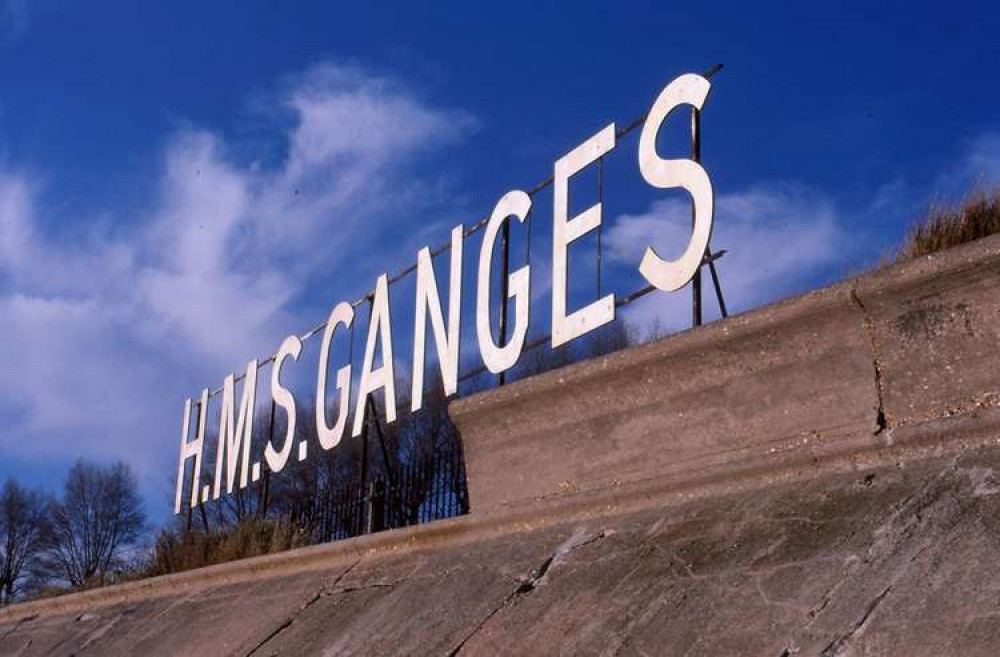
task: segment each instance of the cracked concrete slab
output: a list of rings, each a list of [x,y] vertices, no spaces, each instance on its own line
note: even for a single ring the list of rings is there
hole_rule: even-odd
[[[970,628],[983,635],[983,615],[996,613],[1000,576],[984,571],[999,536],[983,519],[1000,517],[1000,495],[974,497],[978,480],[969,467],[997,468],[1000,458],[991,447],[963,455],[958,468],[951,459],[819,478],[778,487],[750,498],[713,499],[666,510],[648,509],[617,521],[608,537],[575,550],[546,575],[546,585],[514,600],[482,626],[463,648],[469,654],[532,654],[532,646],[545,646],[554,654],[780,655],[901,654],[912,655],[995,654],[1000,628],[977,651],[968,638]]]
[[[86,611],[44,616],[20,625],[17,631],[0,642],[0,655],[27,654],[72,654],[81,656],[208,654],[234,655],[247,653],[270,633],[271,629],[301,605],[306,592],[318,581],[315,573],[284,578],[280,584],[272,580],[241,583],[203,589],[194,594],[169,596],[127,604],[96,607]],[[29,639],[32,644],[27,653],[18,652]]]
[[[423,550],[374,552],[347,566],[207,589],[200,593],[27,620],[0,643],[0,654],[91,654],[376,655],[380,654],[767,655],[906,655],[993,654],[999,644],[1000,574],[991,566],[1000,546],[1000,495],[989,482],[1000,475],[1000,449],[987,445],[936,458],[803,477],[748,494],[736,493],[665,505],[651,503],[633,510],[498,534],[485,534]]]

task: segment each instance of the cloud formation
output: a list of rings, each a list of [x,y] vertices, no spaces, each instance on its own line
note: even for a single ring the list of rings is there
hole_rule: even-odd
[[[846,262],[851,253],[843,222],[830,199],[821,193],[796,185],[784,184],[757,187],[741,192],[720,195],[716,200],[716,214],[711,245],[714,252],[724,248],[728,252],[717,264],[729,312],[736,312],[778,299],[800,290],[819,275]],[[619,216],[609,227],[605,244],[610,260],[633,265],[639,262],[647,245],[651,245],[666,259],[678,257],[669,250],[683,248],[690,236],[690,206],[686,201],[671,198],[654,201],[645,213]],[[676,330],[690,326],[690,296],[686,287],[684,292],[668,295],[657,295],[655,301],[645,300],[628,311],[627,317],[641,329],[657,322],[663,329]],[[706,268],[703,297],[707,318],[716,312],[716,303]]]
[[[418,212],[437,201],[440,181],[416,175],[416,160],[464,137],[475,124],[466,114],[430,106],[402,87],[354,68],[321,64],[286,84],[276,98],[290,119],[282,139],[286,151],[277,166],[238,161],[231,146],[218,134],[190,127],[179,130],[166,146],[157,195],[147,216],[122,222],[116,233],[99,222],[66,234],[81,222],[51,221],[43,187],[31,174],[0,170],[0,325],[5,326],[0,359],[14,376],[0,377],[0,417],[14,420],[0,436],[0,448],[6,456],[30,460],[86,454],[94,458],[128,457],[158,492],[175,452],[182,399],[230,371],[240,370],[249,358],[272,352],[284,334],[305,328],[298,307],[302,291],[318,283],[335,281],[326,297],[361,292],[377,272],[378,252],[411,247],[382,237],[405,212]],[[372,254],[372,258],[355,257],[349,268],[331,260],[330,253]],[[45,232],[53,224],[60,226],[60,235]],[[402,254],[382,254],[399,261]]]
[[[958,167],[941,176],[938,184],[939,192],[947,200],[952,200],[966,193],[976,185],[989,189],[1000,184],[1000,132],[986,132],[978,135],[968,143],[964,157]]]

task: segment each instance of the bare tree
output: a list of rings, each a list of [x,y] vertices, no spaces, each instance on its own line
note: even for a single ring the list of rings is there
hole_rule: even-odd
[[[28,490],[19,485],[14,479],[8,477],[0,494],[0,606],[10,603],[19,594],[22,577],[30,570],[41,551],[46,531],[47,501],[41,492]]]
[[[136,544],[145,528],[146,518],[138,492],[136,479],[129,466],[122,461],[108,467],[87,462],[81,459],[68,472],[62,501],[53,503],[51,540],[46,557],[47,567],[51,574],[63,579],[77,589],[92,583],[104,583],[108,574],[124,564],[122,553],[124,548]]]
[[[582,347],[581,359],[594,358],[606,355],[639,343],[639,333],[637,329],[622,319],[619,319],[600,328],[589,335],[587,340],[583,342]]]

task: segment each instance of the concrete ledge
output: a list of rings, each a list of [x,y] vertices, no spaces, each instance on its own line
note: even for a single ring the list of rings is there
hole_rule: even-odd
[[[878,444],[878,434],[909,422],[923,421],[998,401],[998,380],[994,367],[1000,335],[1000,236],[900,265],[646,345],[568,367],[452,403],[450,410],[464,437],[472,513],[491,513],[503,506],[658,477],[686,478],[713,471],[720,477],[761,458],[777,462],[791,458],[794,451],[842,441]]]
[[[854,280],[855,296],[862,308],[872,336],[886,426],[902,426],[997,403],[1000,390],[1000,367],[996,364],[1000,353],[1000,235],[964,246],[903,263]]]

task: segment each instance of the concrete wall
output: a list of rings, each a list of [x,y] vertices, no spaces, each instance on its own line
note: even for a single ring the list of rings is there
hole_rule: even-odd
[[[468,517],[0,610],[0,654],[397,654],[1000,655],[1000,575],[994,565],[1000,549],[1000,237],[992,239],[895,267],[683,334],[457,401],[451,409],[466,442],[472,512]]]

